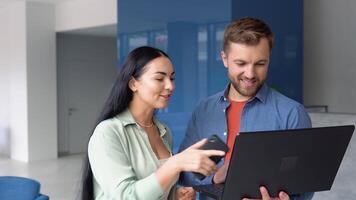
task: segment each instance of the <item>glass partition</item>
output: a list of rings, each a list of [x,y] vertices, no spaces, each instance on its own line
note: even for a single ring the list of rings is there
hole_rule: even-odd
[[[181,141],[192,112],[199,101],[225,88],[227,84],[226,70],[223,65],[220,56],[222,46],[224,27],[233,19],[248,15],[262,18],[271,26],[277,38],[273,52],[268,81],[271,86],[290,97],[300,101],[302,97],[302,19],[302,2],[298,1],[286,2],[279,0],[270,2],[239,0],[235,1],[227,0],[185,0],[175,1],[157,0],[153,1],[139,0],[119,0],[118,5],[118,27],[119,65],[123,61],[128,52],[139,46],[146,45],[152,46],[162,49],[170,55],[176,72],[176,88],[168,108],[157,111],[157,116],[170,127],[174,136],[174,150],[176,151]]]

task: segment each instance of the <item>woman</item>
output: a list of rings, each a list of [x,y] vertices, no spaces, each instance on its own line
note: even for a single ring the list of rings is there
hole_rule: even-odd
[[[166,199],[195,199],[195,193],[193,189],[184,187],[176,189],[174,185],[181,171],[199,172],[205,175],[210,175],[216,171],[215,163],[208,158],[212,156],[223,156],[225,152],[212,150],[198,150],[207,140],[202,140],[179,154],[172,155],[172,137],[168,128],[154,117],[154,110],[166,107],[175,87],[174,82],[174,72],[172,64],[167,54],[160,50],[150,47],[139,47],[131,52],[126,59],[114,85],[88,145],[88,158],[84,175],[83,199],[143,199],[147,200]]]

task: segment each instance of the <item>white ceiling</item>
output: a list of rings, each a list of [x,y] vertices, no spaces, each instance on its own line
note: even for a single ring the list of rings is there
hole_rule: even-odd
[[[116,37],[117,33],[117,25],[115,24],[111,25],[89,28],[74,30],[64,32],[60,32],[63,33],[73,34],[80,35],[101,36],[104,37]],[[16,1],[20,1],[37,2],[41,2],[53,4],[57,4],[62,3],[65,1],[76,1],[74,0],[0,0],[0,9],[7,4]]]

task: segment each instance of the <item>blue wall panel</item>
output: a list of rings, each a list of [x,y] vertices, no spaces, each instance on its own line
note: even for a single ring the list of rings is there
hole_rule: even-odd
[[[269,1],[253,0],[239,1],[232,1],[232,19],[237,19],[244,16],[251,16],[263,19],[263,20],[269,24],[275,36],[275,45],[272,52],[271,62],[267,81],[269,85],[284,94],[302,103],[303,97],[303,1],[296,1],[274,0]]]
[[[226,71],[220,58],[220,53],[222,46],[223,31],[225,27],[231,20],[244,16],[253,16],[261,18],[270,24],[276,36],[276,44],[272,54],[272,61],[269,73],[268,83],[281,92],[299,101],[302,99],[302,21],[302,1],[289,1],[277,0],[271,1],[243,0],[182,0],[178,1],[166,0],[156,0],[152,1],[142,0],[119,0],[118,5],[118,64],[122,63],[125,57],[133,48],[144,45],[157,47],[167,52],[171,57],[176,73],[176,90],[167,109],[157,111],[157,116],[171,128],[174,136],[175,151],[180,143],[192,111],[199,100],[224,89],[227,83]]]

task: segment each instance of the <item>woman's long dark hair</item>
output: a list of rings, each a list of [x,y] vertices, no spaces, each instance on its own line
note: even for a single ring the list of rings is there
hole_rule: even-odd
[[[130,80],[133,78],[138,79],[142,74],[147,63],[148,63],[154,59],[163,56],[169,58],[169,56],[164,52],[158,49],[152,47],[144,46],[135,49],[129,53],[117,77],[109,96],[99,117],[95,125],[95,127],[101,122],[108,119],[112,118],[124,111],[129,105],[132,99],[133,95],[131,90],[128,85]],[[83,172],[82,177],[82,187],[81,200],[92,200],[94,196],[93,191],[93,176],[87,152],[85,160]],[[94,130],[90,133],[92,134]]]

